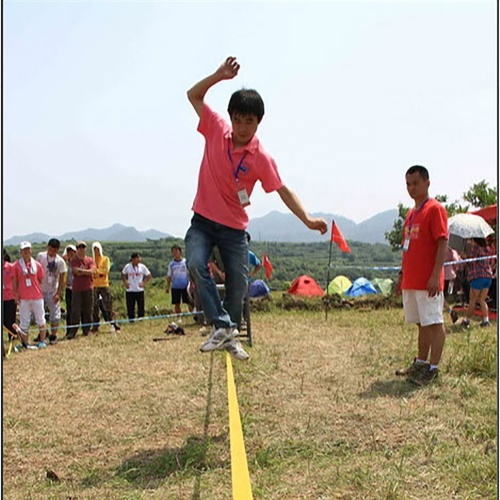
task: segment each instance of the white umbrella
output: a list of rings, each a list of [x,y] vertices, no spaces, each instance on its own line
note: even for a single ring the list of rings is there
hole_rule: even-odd
[[[493,228],[480,216],[468,213],[462,213],[452,216],[448,221],[448,228],[450,235],[458,236],[465,239],[470,238],[485,238],[494,232]]]

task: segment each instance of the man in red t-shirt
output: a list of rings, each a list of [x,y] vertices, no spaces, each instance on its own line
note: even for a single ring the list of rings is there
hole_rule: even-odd
[[[83,335],[88,336],[91,331],[93,303],[93,279],[96,268],[94,260],[90,257],[86,255],[86,243],[81,241],[76,244],[76,254],[70,263],[73,272],[72,295],[72,309],[70,321],[71,325],[67,330],[66,339],[70,340],[75,337],[81,321]]]
[[[401,287],[403,296],[403,304],[406,322],[418,324],[418,355],[409,368],[396,371],[397,375],[407,376],[408,380],[419,385],[426,385],[438,376],[438,365],[441,357],[445,339],[445,331],[443,322],[444,286],[444,264],[448,240],[447,213],[444,207],[436,200],[429,197],[429,173],[425,167],[417,165],[409,168],[406,174],[406,184],[409,195],[415,201],[415,206],[408,211],[403,230],[403,247]]]

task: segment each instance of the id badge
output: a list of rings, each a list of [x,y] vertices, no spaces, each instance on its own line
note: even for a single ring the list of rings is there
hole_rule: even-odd
[[[408,237],[406,237],[404,241],[402,249],[404,252],[408,251],[410,243],[410,238]]]
[[[25,283],[27,287],[31,287],[32,285],[31,279],[29,278],[28,277],[25,281]]]
[[[250,205],[250,200],[247,192],[246,189],[243,189],[237,192],[240,203],[242,206],[246,206]]]

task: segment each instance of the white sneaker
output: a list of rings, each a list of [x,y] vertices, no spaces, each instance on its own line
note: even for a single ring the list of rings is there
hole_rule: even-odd
[[[249,354],[244,350],[240,341],[235,339],[225,343],[222,347],[227,351],[236,359],[244,361],[249,358]]]
[[[207,352],[223,348],[222,346],[227,342],[231,341],[233,338],[237,336],[239,332],[236,328],[220,328],[215,330],[211,336],[200,348],[200,352]]]

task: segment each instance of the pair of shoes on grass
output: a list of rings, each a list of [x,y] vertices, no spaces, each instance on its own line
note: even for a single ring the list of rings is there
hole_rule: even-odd
[[[236,328],[220,328],[213,331],[213,333],[209,339],[200,347],[200,352],[208,352],[216,350],[226,350],[236,359],[244,361],[248,359],[249,355],[244,349],[240,341],[236,337],[239,333]]]
[[[404,376],[409,382],[419,386],[423,386],[427,385],[433,381],[436,380],[439,375],[439,370],[435,368],[431,370],[430,363],[427,362],[423,363],[418,363],[415,357],[413,363],[409,367],[400,370],[396,370],[395,374],[398,376]]]

